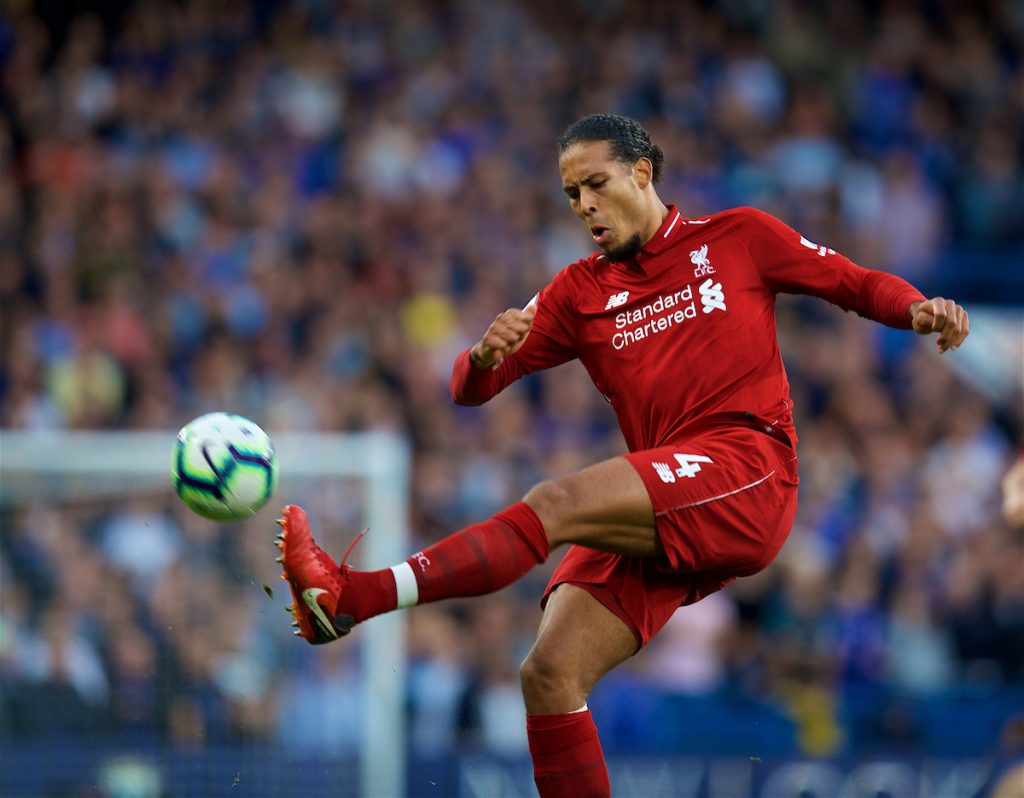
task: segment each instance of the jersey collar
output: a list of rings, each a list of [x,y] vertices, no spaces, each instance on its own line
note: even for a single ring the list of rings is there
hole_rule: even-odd
[[[671,246],[679,235],[686,222],[675,205],[670,204],[666,215],[661,225],[656,232],[641,248],[638,258],[641,262],[645,256],[649,258],[656,256]]]

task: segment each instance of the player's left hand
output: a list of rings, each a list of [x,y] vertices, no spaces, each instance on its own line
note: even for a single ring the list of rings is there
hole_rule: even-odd
[[[936,342],[939,353],[953,349],[957,349],[968,335],[970,327],[968,314],[966,310],[952,300],[940,297],[936,297],[925,301],[912,303],[910,309],[913,330],[920,335],[938,334]]]

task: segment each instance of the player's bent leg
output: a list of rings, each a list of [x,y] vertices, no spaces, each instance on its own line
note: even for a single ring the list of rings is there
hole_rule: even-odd
[[[522,500],[534,509],[543,524],[552,548],[565,543],[574,543],[596,549],[634,556],[653,556],[662,553],[656,530],[653,506],[646,487],[633,466],[623,457],[615,457],[571,474],[537,484]]]
[[[547,604],[536,643],[521,667],[521,678],[527,710],[527,729],[537,788],[541,798],[603,798],[610,795],[610,782],[596,728],[586,704],[586,697],[597,682],[610,670],[636,652],[639,643],[624,622],[585,590],[570,584],[563,584],[552,593]]]

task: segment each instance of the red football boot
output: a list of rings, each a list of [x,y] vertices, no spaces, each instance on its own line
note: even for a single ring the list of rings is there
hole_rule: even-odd
[[[277,561],[282,563],[284,570],[281,577],[289,582],[294,602],[289,608],[294,618],[295,635],[303,637],[312,645],[330,642],[348,634],[356,623],[352,616],[335,614],[338,600],[348,581],[346,560],[352,549],[365,532],[359,534],[346,552],[340,567],[318,546],[311,535],[305,510],[295,505],[287,505],[283,511],[283,517],[277,521],[282,528],[275,543],[282,553]]]

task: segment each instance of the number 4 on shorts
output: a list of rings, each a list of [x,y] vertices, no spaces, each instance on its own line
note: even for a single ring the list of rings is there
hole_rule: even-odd
[[[707,456],[692,454],[674,454],[674,458],[678,461],[680,467],[675,470],[675,474],[680,477],[693,478],[701,469],[700,463],[712,463],[713,461]]]

